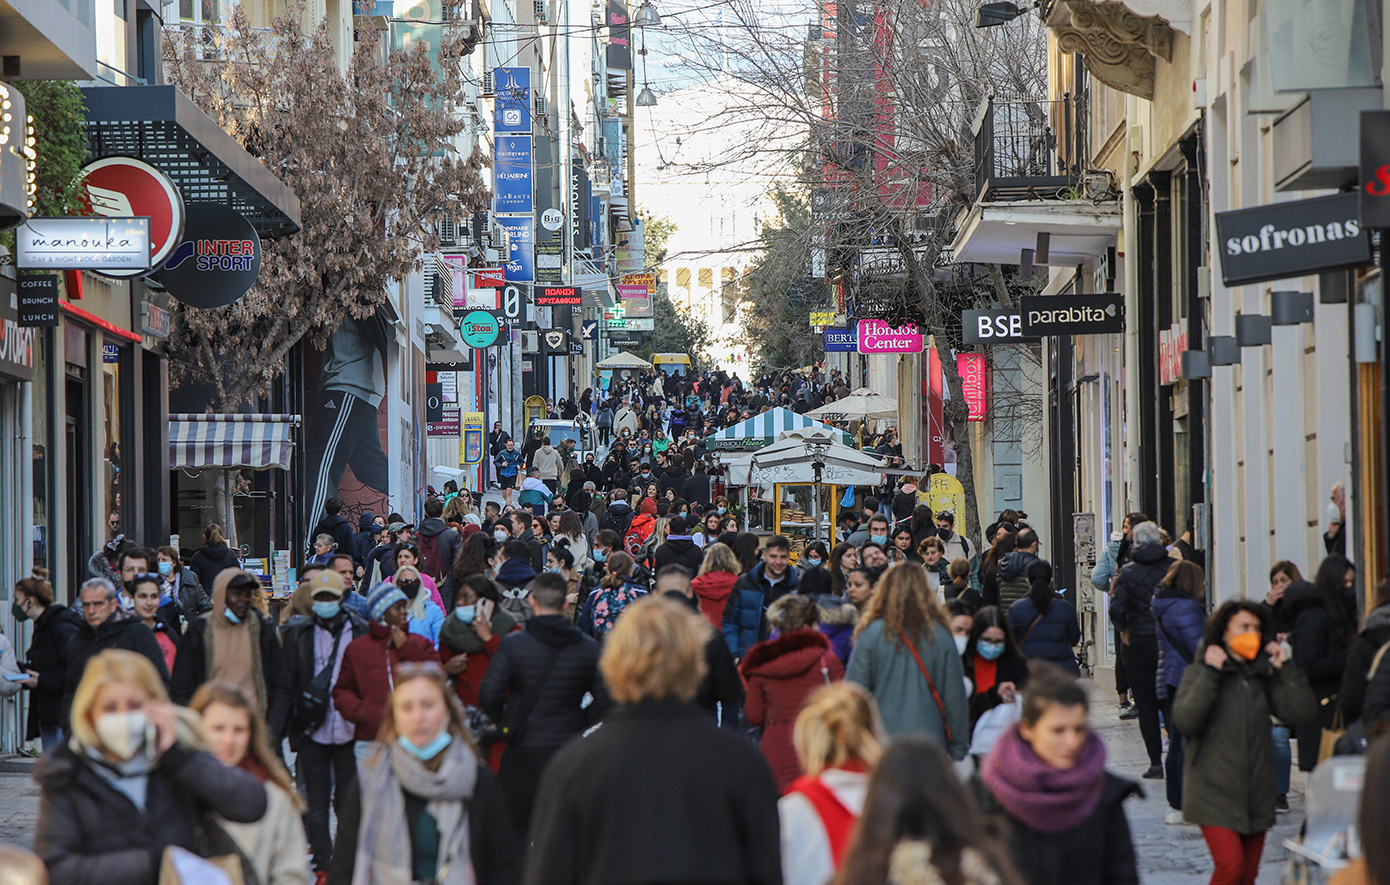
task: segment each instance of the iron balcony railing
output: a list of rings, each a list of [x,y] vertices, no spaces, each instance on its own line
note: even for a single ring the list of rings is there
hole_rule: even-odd
[[[977,200],[998,201],[1063,198],[1080,185],[1083,164],[1079,155],[1085,148],[1084,119],[1073,96],[1067,95],[1055,100],[1026,98],[1005,99],[988,96],[982,101],[973,122],[975,141],[975,183]]]

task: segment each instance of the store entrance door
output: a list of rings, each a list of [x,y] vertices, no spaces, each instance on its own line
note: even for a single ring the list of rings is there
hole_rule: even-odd
[[[83,368],[68,364],[65,394],[66,413],[64,445],[68,468],[67,487],[67,503],[68,573],[71,577],[70,590],[75,596],[76,590],[88,576],[87,561],[97,549],[92,536],[90,448],[89,434],[91,426],[86,373]]]

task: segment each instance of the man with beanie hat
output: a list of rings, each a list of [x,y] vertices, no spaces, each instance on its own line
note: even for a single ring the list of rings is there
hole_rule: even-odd
[[[371,619],[367,634],[353,640],[344,653],[339,676],[332,693],[332,702],[343,718],[355,726],[355,754],[359,764],[366,758],[372,742],[378,734],[391,693],[392,672],[401,662],[422,662],[437,659],[437,653],[428,639],[408,633],[408,599],[402,591],[389,582],[379,582],[368,594],[368,609]]]

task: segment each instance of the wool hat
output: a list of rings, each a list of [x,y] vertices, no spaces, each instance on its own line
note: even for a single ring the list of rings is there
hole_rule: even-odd
[[[640,512],[648,515],[656,516],[658,512],[658,504],[655,498],[644,498],[640,507]]]
[[[392,583],[382,581],[373,587],[368,594],[367,601],[369,614],[372,621],[381,622],[386,612],[390,607],[398,602],[409,602],[404,593]]]
[[[319,593],[328,592],[340,599],[345,594],[346,590],[342,577],[338,572],[329,569],[325,569],[315,573],[309,582],[308,592],[311,599]]]

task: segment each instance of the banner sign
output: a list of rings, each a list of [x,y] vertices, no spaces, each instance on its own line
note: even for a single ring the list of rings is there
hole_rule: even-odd
[[[22,327],[55,327],[59,325],[58,275],[53,273],[19,275],[17,284],[18,294],[18,315],[17,326]]]
[[[531,72],[529,67],[501,67],[494,70],[494,129],[496,133],[530,133],[532,124],[530,88]]]
[[[535,302],[539,306],[573,306],[582,304],[582,294],[580,289],[576,287],[546,287],[540,289]]]
[[[1359,219],[1358,193],[1350,192],[1319,198],[1267,205],[1216,214],[1217,245],[1221,258],[1223,283],[1228,286],[1289,278],[1341,269],[1369,266],[1372,262],[1370,240]]]
[[[60,217],[56,218],[32,218],[16,229],[16,268],[21,269],[40,269],[91,270],[101,272],[118,271],[125,275],[149,270],[151,261],[150,217]]]
[[[606,65],[611,70],[632,70],[632,55],[630,43],[630,30],[629,7],[626,0],[608,0],[606,7],[606,21],[609,31],[609,40],[606,52]]]
[[[557,283],[562,282],[563,242],[554,239],[535,243],[536,267],[535,282]]]
[[[522,217],[496,217],[497,223],[508,230],[509,236],[509,256],[504,268],[506,282],[530,282],[535,280],[534,234],[534,219],[530,215]]]
[[[907,323],[897,327],[890,326],[887,322],[877,319],[860,319],[857,325],[857,351],[862,354],[891,353],[921,353],[924,348],[924,339],[916,323]]]
[[[498,135],[495,140],[494,159],[494,208],[497,213],[532,213],[534,209],[533,182],[533,140],[531,135]]]
[[[823,352],[856,352],[857,338],[855,329],[843,328],[845,329],[825,329],[822,334]]]
[[[967,345],[982,345],[1028,341],[1037,339],[1023,334],[1021,310],[1016,309],[1011,310],[968,310],[962,312],[963,343]]]
[[[962,381],[963,398],[968,408],[968,421],[979,422],[986,420],[987,410],[987,371],[985,354],[980,353],[961,353],[956,356],[958,371]]]
[[[626,274],[622,277],[621,282],[628,285],[645,285],[648,294],[655,295],[657,282],[656,273],[646,272],[640,273],[632,273]]]
[[[1076,336],[1092,334],[1124,332],[1123,295],[1116,293],[1061,296],[1025,296],[1020,299],[1022,318],[1022,333],[1029,337],[1056,336]]]

